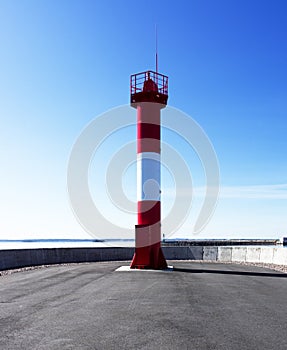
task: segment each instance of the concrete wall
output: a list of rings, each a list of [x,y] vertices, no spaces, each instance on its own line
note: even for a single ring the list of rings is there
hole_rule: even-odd
[[[247,246],[249,247],[218,247],[218,261],[236,262],[257,263],[266,263],[278,265],[287,265],[287,249],[281,246],[277,247],[269,247],[265,246],[255,247]]]
[[[169,260],[202,260],[203,258],[203,247],[201,246],[168,246],[162,248],[166,259]]]
[[[100,261],[129,261],[132,259],[134,252],[134,248],[116,247],[109,247],[105,248],[55,248],[33,249],[5,250],[0,251],[0,270],[20,268],[21,267],[65,263],[95,262]],[[190,247],[181,247],[171,246],[169,247],[163,247],[164,254],[167,260],[177,260],[181,259],[186,260],[202,260],[203,252],[203,247],[198,246]]]
[[[203,254],[202,259],[205,260],[210,260],[214,261],[218,260],[218,247],[203,247]]]
[[[28,266],[33,266],[50,264],[65,263],[95,262],[98,261],[110,261],[131,260],[134,252],[134,248],[123,248],[119,247],[115,248],[110,247],[106,248],[54,248],[50,249],[46,248],[42,249],[32,249],[10,250],[4,250],[0,251],[0,270],[10,269]]]
[[[50,264],[65,263],[95,262],[100,261],[129,261],[133,258],[134,248],[114,247],[109,247],[105,248],[54,248],[34,249],[12,250],[4,250],[0,251],[0,270],[11,269],[28,266],[33,266]],[[287,265],[287,248],[277,247],[268,247],[264,246],[258,247],[241,247],[235,246],[231,247],[223,246],[225,247],[216,246],[212,247],[192,246],[167,246],[162,249],[167,260],[201,260],[231,262],[254,262]]]

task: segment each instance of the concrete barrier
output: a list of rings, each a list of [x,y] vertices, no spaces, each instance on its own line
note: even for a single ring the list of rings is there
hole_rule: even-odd
[[[56,248],[30,249],[8,250],[4,250],[0,251],[0,270],[20,268],[20,267],[44,265],[52,264],[65,263],[95,262],[100,261],[110,261],[131,260],[134,252],[134,248],[110,247],[105,248]]]
[[[202,260],[203,258],[203,247],[201,246],[167,246],[162,248],[166,259],[169,260]]]
[[[247,251],[247,247],[232,247],[231,260],[231,261],[236,262],[245,262],[246,260]]]
[[[134,248],[130,247],[108,247],[104,248],[54,248],[32,249],[6,250],[0,251],[0,270],[20,268],[21,267],[44,265],[63,263],[77,263],[86,262],[109,261],[129,261],[132,259],[134,252]],[[203,247],[199,246],[185,247],[170,246],[168,247],[163,247],[164,254],[167,260],[202,260],[203,256]]]
[[[0,251],[0,270],[20,268],[21,267],[43,265],[63,263],[98,262],[99,261],[129,261],[133,258],[134,248],[130,247],[107,247],[103,248],[47,248],[39,249],[5,250]],[[162,249],[167,260],[209,260],[227,262],[239,262],[262,263],[267,263],[281,265],[287,265],[287,248],[279,247],[241,247],[235,246],[231,247],[209,246],[167,246]]]
[[[273,264],[286,265],[287,265],[287,252],[286,248],[282,249],[278,248],[274,248],[273,255]]]
[[[257,263],[261,262],[260,261],[260,257],[261,249],[263,247],[247,247],[246,258],[246,262]]]
[[[231,261],[232,253],[232,247],[218,247],[218,260],[221,261],[225,262],[229,262]]]
[[[260,263],[267,263],[271,264],[273,263],[274,249],[276,248],[270,247],[263,247],[261,248],[260,259]]]
[[[203,260],[216,261],[218,258],[218,247],[203,247]]]

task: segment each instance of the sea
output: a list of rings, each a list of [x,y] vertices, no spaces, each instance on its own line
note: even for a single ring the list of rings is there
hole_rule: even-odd
[[[0,239],[0,250],[23,249],[29,249],[52,248],[83,248],[114,247],[134,247],[135,243],[134,239],[120,239],[122,240],[114,239],[99,240],[95,239],[28,239],[18,240]]]
[[[97,239],[13,239],[15,240],[7,239],[0,239],[0,250],[23,249],[30,249],[53,248],[89,248],[112,247],[135,247],[135,239],[107,239],[103,240]],[[187,239],[166,239],[165,242],[168,243],[174,243],[177,245],[187,245],[181,243]],[[274,244],[274,240],[266,240],[263,245],[266,246],[274,246],[283,248],[282,244]],[[262,243],[257,245],[257,242],[250,240],[250,246],[262,246]],[[214,243],[210,245],[227,245],[225,244],[214,244],[215,240],[206,240]],[[244,246],[248,246],[249,244],[245,241]],[[199,246],[205,241],[203,239],[200,244],[198,241]],[[202,245],[208,245],[207,243]],[[243,243],[245,240],[242,240]]]

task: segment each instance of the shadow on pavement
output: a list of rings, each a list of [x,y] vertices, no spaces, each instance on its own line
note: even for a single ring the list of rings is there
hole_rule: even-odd
[[[240,271],[234,271],[222,270],[204,269],[200,269],[180,268],[175,267],[174,266],[173,271],[177,272],[192,273],[202,273],[217,274],[236,275],[249,276],[268,277],[272,277],[287,278],[287,274],[278,272],[265,272],[260,272]]]

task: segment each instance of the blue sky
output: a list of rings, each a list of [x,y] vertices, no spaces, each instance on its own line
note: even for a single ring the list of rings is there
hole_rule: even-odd
[[[199,123],[213,144],[220,166],[221,194],[213,217],[198,238],[213,237],[279,237],[287,234],[287,164],[286,160],[287,140],[287,4],[285,0],[199,0],[172,2],[159,1],[112,1],[0,0],[0,177],[0,238],[38,237],[42,238],[89,237],[73,215],[67,192],[67,165],[72,147],[84,127],[95,117],[114,107],[129,103],[129,75],[154,67],[154,24],[158,24],[159,71],[169,76],[169,104],[183,111]],[[200,193],[205,178],[194,153],[176,136],[163,131],[163,139],[182,154],[190,168],[196,193]],[[202,201],[196,200],[187,220],[174,236],[192,236],[192,229]],[[134,128],[110,140],[110,145],[120,145],[120,141],[127,142],[136,139]],[[134,172],[131,168],[124,180],[126,190],[132,198],[135,185]],[[104,157],[99,152],[93,160],[90,182],[97,181],[92,169],[99,169]],[[115,218],[122,218],[130,228],[135,224],[135,218],[114,212]],[[168,194],[173,178],[164,172],[163,184]],[[163,209],[166,216],[171,205],[170,199],[163,196],[167,204]],[[104,198],[105,191],[93,193],[93,197]]]

